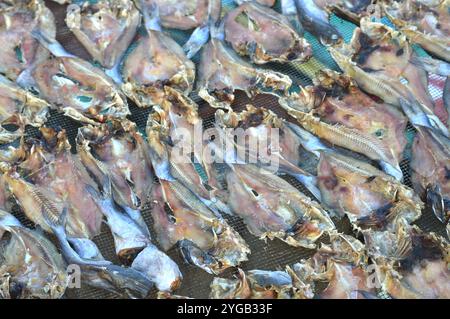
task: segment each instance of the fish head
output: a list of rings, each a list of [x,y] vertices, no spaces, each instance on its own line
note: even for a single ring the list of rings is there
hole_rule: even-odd
[[[118,63],[132,41],[136,33],[141,20],[139,12],[131,0],[103,0],[94,2],[86,1],[81,4],[72,4],[67,7],[66,23],[69,28],[88,51],[94,60],[98,61],[102,66],[108,69],[112,68]]]
[[[237,53],[242,56],[249,56],[252,61],[257,64],[264,64],[271,61],[284,62],[305,62],[312,56],[312,50],[310,44],[304,39],[300,37],[290,24],[287,18],[271,9],[260,5],[254,2],[247,2],[230,11],[224,19],[225,41],[230,44]]]
[[[56,26],[52,12],[45,6],[44,1],[38,0],[31,0],[27,1],[3,1],[0,5],[0,28],[2,31],[0,37],[5,44],[0,51],[0,56],[4,62],[0,68],[1,72],[14,81],[20,73],[37,62],[45,60],[49,57],[48,51],[39,44],[30,34],[30,30],[37,29],[46,34],[47,38],[54,39],[56,35]]]
[[[260,93],[272,94],[276,96],[282,96],[286,94],[292,84],[292,80],[287,76],[277,72],[255,68],[236,54],[231,48],[227,48],[224,42],[219,39],[212,38],[206,45],[202,51],[199,68],[199,78],[197,84],[199,95],[213,107],[217,108],[230,109],[235,97],[235,91],[238,90],[244,91],[250,97]]]
[[[87,170],[97,177],[97,182],[102,184],[106,177],[111,181],[114,200],[120,205],[134,209],[138,209],[147,202],[153,180],[150,163],[147,158],[148,151],[148,147],[144,140],[143,136],[138,132],[135,124],[129,121],[110,121],[100,126],[87,126],[80,129],[77,139],[77,148],[83,152],[81,159]]]
[[[123,92],[140,107],[147,107],[161,103],[165,96],[164,87],[169,86],[177,90],[187,96],[192,90],[195,77],[195,66],[193,62],[187,58],[182,48],[171,38],[162,32],[153,30],[149,30],[147,35],[141,37],[133,48],[124,59],[122,70],[122,77],[125,83],[122,86]]]

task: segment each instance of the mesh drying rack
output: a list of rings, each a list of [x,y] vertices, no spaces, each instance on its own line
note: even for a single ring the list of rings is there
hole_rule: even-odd
[[[241,265],[242,270],[260,269],[273,270],[284,269],[286,265],[290,265],[314,254],[314,250],[292,247],[276,239],[265,242],[250,234],[240,218],[225,216],[231,226],[240,233],[249,245],[252,252],[249,256],[249,260]],[[289,75],[296,85],[312,85],[311,78],[317,71],[326,67],[331,69],[338,70],[337,66],[325,48],[311,35],[306,32],[305,37],[313,46],[314,57],[306,64],[289,63],[285,64],[270,63],[263,66]],[[194,266],[187,264],[182,258],[177,248],[173,248],[167,253],[179,266],[184,278],[181,287],[177,290],[176,294],[197,298],[208,298],[210,286],[213,276]],[[64,21],[67,6],[59,5],[54,2],[46,0],[46,4],[55,15],[57,27],[57,38],[68,51],[82,58],[89,60],[89,55],[68,29]],[[278,104],[275,98],[269,95],[259,95],[250,101],[244,93],[239,92],[233,105],[233,109],[237,111],[242,110],[246,104],[250,103],[256,106],[268,108],[279,116],[293,121]],[[46,126],[65,129],[74,151],[77,131],[81,124],[52,110]],[[106,259],[119,263],[115,255],[113,239],[107,227],[103,225],[101,234],[94,239]],[[66,298],[117,298],[115,294],[83,285],[81,289],[67,289]],[[425,209],[422,216],[416,223],[421,228],[425,231],[432,231],[445,237],[445,229],[429,210]],[[414,128],[408,124],[406,135],[409,141],[401,166],[404,176],[404,183],[411,187],[410,176],[410,153],[411,143],[415,133]],[[140,132],[145,133],[145,126],[150,110],[136,107],[133,102],[128,101],[131,112],[129,118],[137,124]],[[199,111],[205,127],[210,127],[214,119],[214,110],[194,93],[190,97],[199,104]],[[331,18],[331,23],[340,31],[346,41],[350,41],[355,25],[334,15]],[[436,103],[442,103],[442,95],[443,79],[431,74],[430,83],[442,83],[442,85],[430,85],[429,90]],[[189,32],[167,30],[176,41],[183,44],[189,36]],[[336,223],[338,230],[345,233],[351,233],[351,227],[347,219]],[[16,206],[12,211],[27,227],[33,227]],[[152,221],[149,208],[145,207],[142,211],[145,220],[152,231]],[[307,190],[293,178],[285,177],[288,182],[307,194]],[[233,0],[222,0],[223,12],[228,10],[234,6]],[[306,170],[313,172],[315,164],[305,159],[303,165]],[[220,276],[229,278],[235,274],[236,269],[229,269]],[[35,137],[38,131],[34,128],[27,128],[26,135]],[[280,5],[278,0],[274,10],[280,11]],[[149,297],[155,297],[157,292],[153,289]],[[198,64],[198,53],[193,59]],[[426,54],[419,48],[420,54]]]

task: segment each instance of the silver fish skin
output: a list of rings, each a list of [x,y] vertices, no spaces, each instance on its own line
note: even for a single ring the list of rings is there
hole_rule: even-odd
[[[165,251],[177,244],[181,253],[186,261],[212,274],[220,273],[230,267],[236,266],[247,259],[250,249],[240,235],[230,227],[226,221],[218,217],[189,190],[177,181],[171,182],[160,180],[160,184],[153,189],[153,200],[152,213],[159,242]],[[170,206],[171,214],[166,211],[166,205]]]
[[[60,216],[56,217],[45,214],[45,220],[57,238],[63,254],[68,264],[77,265],[80,267],[81,275],[81,280],[84,284],[109,291],[123,297],[138,298],[145,298],[152,287],[152,282],[142,273],[132,268],[115,265],[109,261],[100,258],[92,259],[86,259],[80,256],[80,254],[85,255],[87,250],[93,247],[78,246],[76,250],[72,247],[66,234],[64,225],[67,217],[67,210],[64,210]],[[89,246],[96,245],[91,242]],[[80,241],[78,244],[82,244]]]
[[[312,291],[299,289],[289,273],[289,271],[272,271],[255,269],[245,272],[239,268],[238,273],[234,278],[225,278],[215,277],[211,284],[210,298],[213,299],[308,299],[312,297]]]
[[[104,196],[100,195],[93,187],[89,186],[87,190],[100,206],[102,212],[105,216],[109,227],[113,235],[116,253],[119,258],[123,263],[128,264],[133,260],[136,255],[150,243],[150,239],[145,231],[132,219],[125,213],[120,211],[108,193]]]
[[[176,263],[164,253],[159,250],[156,246],[150,244],[139,253],[131,265],[132,268],[142,273],[153,282],[158,290],[164,292],[170,292],[176,289],[180,286],[183,277]]]
[[[317,5],[314,0],[294,0],[297,8],[298,16],[303,27],[308,31],[317,36],[325,43],[333,44],[342,40],[342,36],[336,28],[330,24],[329,19],[329,14],[322,8]]]

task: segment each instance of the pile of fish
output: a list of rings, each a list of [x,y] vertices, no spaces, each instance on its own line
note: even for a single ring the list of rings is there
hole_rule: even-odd
[[[378,298],[450,298],[450,80],[450,0],[426,0],[281,0],[281,12],[273,8],[276,1],[238,1],[230,8],[217,0],[54,0],[66,9],[65,23],[73,36],[85,48],[90,58],[86,60],[67,51],[56,39],[56,20],[44,0],[0,0],[0,109],[0,294],[0,298],[63,298],[69,289],[87,285],[124,297],[145,298],[157,292],[157,298],[190,298],[176,294],[185,275],[171,256],[178,254],[186,263],[213,276],[209,298],[373,299]],[[229,220],[240,220],[252,236],[263,241],[276,240],[295,249],[309,249],[311,257],[277,270],[246,269],[245,263],[252,255],[251,246]],[[301,86],[285,74],[272,70],[273,66],[303,66],[315,59],[312,44],[307,40],[312,34],[331,55],[341,71],[323,68],[313,74],[310,86]],[[277,111],[249,104],[239,111],[234,108],[237,91],[243,91],[251,101],[258,94],[271,94],[278,102]],[[415,225],[426,207],[446,230],[447,237],[425,231]],[[79,124],[75,141],[64,128],[55,128],[48,122],[51,112],[60,112]],[[104,258],[96,243],[98,236],[108,231],[117,256],[113,262]],[[357,25],[349,43],[329,19],[334,14]],[[192,98],[193,91],[214,110],[213,128],[203,127],[200,107]],[[150,109],[145,129],[130,120],[132,105]],[[431,76],[445,80],[442,102],[434,100],[429,89]],[[183,46],[173,39],[167,29],[193,31]],[[400,167],[410,151],[410,173]],[[407,141],[407,125],[414,127],[415,139]],[[339,225],[347,220],[351,229],[344,233]],[[405,184],[404,172],[410,175],[412,188]],[[290,182],[292,177],[304,186],[301,190]],[[151,213],[151,224],[142,213],[147,208]],[[418,45],[432,56],[422,57]],[[223,274],[233,268],[233,277]]]

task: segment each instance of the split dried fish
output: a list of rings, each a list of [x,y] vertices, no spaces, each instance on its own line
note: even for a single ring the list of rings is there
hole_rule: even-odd
[[[149,13],[153,14],[158,11],[161,25],[167,28],[182,30],[187,30],[194,29],[190,37],[183,46],[184,51],[189,59],[195,55],[208,40],[210,31],[210,24],[217,21],[220,17],[221,9],[221,0],[197,0],[193,1],[183,0],[179,1],[169,0],[134,0],[144,14]]]
[[[63,111],[65,115],[79,121],[95,125],[110,118],[124,118],[130,114],[125,95],[117,88],[112,80],[100,69],[90,63],[67,52],[56,40],[48,38],[45,34],[37,30],[33,30],[32,34],[52,53],[51,57],[34,65],[22,73],[19,83],[22,87],[38,92],[39,96],[46,100],[57,110]]]
[[[175,90],[169,87],[165,87],[166,98],[160,106],[155,106],[152,113],[149,116],[146,129],[147,137],[150,148],[150,156],[154,169],[158,178],[170,181],[177,180],[192,191],[199,199],[217,214],[221,211],[228,213],[229,209],[218,196],[219,189],[214,181],[202,178],[198,170],[199,165],[203,170],[208,171],[209,164],[204,162],[200,153],[203,148],[203,141],[198,146],[194,142],[203,138],[203,132],[201,119],[198,114],[198,105],[191,100]]]
[[[419,0],[406,0],[401,2],[394,1],[390,1],[382,4],[384,11],[397,28],[409,38],[411,42],[419,44],[430,53],[450,62],[450,15],[449,11],[450,3],[448,0],[429,1]]]
[[[79,4],[73,4],[67,7],[66,24],[76,37],[83,45],[94,60],[98,62],[107,69],[111,69],[117,65],[125,52],[128,48],[137,32],[138,27],[141,19],[139,12],[131,0],[98,0],[94,2],[90,1],[85,1]]]
[[[428,79],[426,71],[411,62],[416,54],[404,36],[400,33],[391,29],[382,23],[372,22],[367,18],[362,18],[361,27],[355,29],[350,44],[343,44],[339,47],[329,48],[330,52],[337,63],[343,71],[357,82],[360,88],[383,99],[387,103],[401,107],[404,112],[413,124],[434,127],[440,130],[448,137],[448,130],[444,123],[448,117],[444,109],[435,108],[434,103],[428,91]]]
[[[79,237],[90,238],[100,233],[100,229],[103,217],[99,206],[89,195],[85,190],[85,185],[95,185],[88,175],[75,155],[71,153],[69,144],[65,131],[57,132],[49,128],[40,128],[41,137],[35,140],[29,139],[25,144],[21,145],[25,154],[21,162],[17,164],[16,172],[13,169],[5,174],[4,178],[10,190],[28,218],[46,230],[50,230],[43,219],[42,210],[48,210],[58,216],[64,205],[68,205],[69,212],[68,217],[67,230],[70,235]]]
[[[438,133],[424,127],[417,127],[417,133],[414,140],[412,148],[411,169],[411,178],[415,191],[422,196],[426,195],[427,201],[436,217],[443,223],[448,225],[450,220],[450,142],[447,137],[442,136]]]
[[[199,95],[214,108],[219,108],[230,109],[235,97],[234,90],[243,90],[250,98],[260,93],[272,94],[279,97],[285,95],[292,84],[292,80],[287,76],[278,72],[265,69],[256,68],[245,61],[230,48],[226,46],[223,40],[224,36],[223,25],[217,29],[213,28],[211,31],[211,39],[202,50],[198,74],[197,90]]]
[[[21,225],[19,221],[9,213],[5,211],[0,211],[0,261],[0,299],[59,299],[64,295],[68,282],[68,277],[65,264],[61,256],[54,245],[38,231],[29,229]]]
[[[185,0],[178,1],[170,0],[147,0],[141,1],[135,0],[136,4],[141,10],[146,11],[158,10],[162,27],[184,30],[188,30],[196,28],[206,23],[209,18],[216,20],[220,13],[220,8],[221,4],[220,1],[212,0],[197,0],[193,1]],[[212,17],[211,14],[211,9],[212,11]]]
[[[253,63],[258,64],[262,64],[273,61],[280,62],[306,62],[312,55],[312,49],[309,43],[303,38],[299,36],[286,17],[269,8],[263,6],[253,2],[249,2],[243,4],[227,13],[224,19],[225,41],[230,44],[237,53],[242,56],[248,56]]]
[[[130,208],[135,210],[141,208],[148,202],[148,198],[153,181],[151,169],[151,164],[148,158],[149,150],[147,144],[134,123],[130,121],[111,121],[100,126],[87,126],[80,128],[77,137],[77,151],[82,162],[91,175],[95,177],[96,181],[101,187],[107,177],[111,181],[114,200],[121,206]]]
[[[330,236],[330,244],[322,244],[314,256],[292,266],[293,274],[309,285],[317,291],[316,284],[323,282],[327,284],[325,289],[317,293],[316,297],[323,299],[377,299],[376,281],[372,279],[373,275],[373,271],[369,271],[368,258],[365,250],[365,246],[358,240],[348,235],[340,234],[335,234]]]
[[[140,107],[149,107],[161,103],[164,96],[164,87],[169,86],[187,95],[191,92],[195,78],[195,64],[187,58],[182,48],[171,38],[162,31],[159,24],[158,10],[153,10],[151,17],[147,11],[143,11],[146,28],[146,35],[139,39],[136,45],[124,59],[121,73],[123,81],[122,88],[126,95]]]
[[[449,244],[441,238],[432,233],[424,233],[416,226],[411,226],[399,223],[393,232],[365,232],[364,237],[371,257],[375,264],[379,282],[383,291],[393,298],[400,299],[434,299],[439,298],[448,299],[450,295]]]
[[[303,290],[295,287],[295,283],[291,277],[287,272],[283,271],[251,270],[246,273],[239,268],[236,278],[231,279],[215,277],[211,284],[210,298],[213,299],[308,299],[312,298],[312,292],[307,289]]]
[[[23,71],[37,63],[47,60],[49,53],[37,40],[32,37],[30,31],[36,29],[45,34],[47,38],[54,39],[56,35],[56,26],[52,12],[45,6],[44,1],[38,0],[19,0],[15,1],[7,0],[0,1],[0,40],[3,44],[0,50],[0,59],[2,62],[0,66],[0,72],[12,80],[16,80]]]
[[[217,216],[188,189],[177,181],[171,182],[160,180],[160,184],[153,188],[153,200],[152,215],[158,240],[162,248],[166,251],[177,244],[185,260],[211,274],[222,273],[226,268],[237,266],[242,262],[246,261],[250,250],[246,243],[238,233],[230,227],[226,221]]]
[[[217,150],[227,152],[226,147],[233,146],[236,148],[236,154],[232,154],[231,157],[236,156],[237,162],[250,163],[254,163],[278,174],[288,174],[292,176],[302,183],[319,201],[320,199],[320,192],[317,187],[315,177],[300,167],[301,161],[302,143],[301,136],[298,135],[301,129],[297,125],[283,120],[271,111],[261,107],[257,108],[251,105],[247,105],[246,109],[239,113],[229,111],[217,110],[215,114],[215,121],[217,136],[218,138],[216,143],[221,147]],[[220,156],[230,156],[230,154],[224,154]],[[242,136],[237,134],[242,132]]]
[[[364,155],[371,159],[379,162],[384,171],[400,180],[402,179],[402,173],[399,165],[407,142],[405,136],[407,120],[398,110],[384,103],[378,102],[360,90],[350,77],[328,70],[322,70],[314,80],[314,86],[303,87],[299,94],[293,93],[289,98],[283,99],[282,106],[286,108],[289,114],[298,120],[303,128],[334,145],[340,146]]]
[[[315,0],[283,0],[287,2],[294,2],[297,9],[299,19],[302,27],[320,39],[321,42],[325,44],[334,44],[342,41],[342,36],[338,30],[329,22],[329,14],[324,7],[325,3]]]
[[[38,127],[44,124],[47,119],[49,107],[49,104],[43,100],[22,89],[17,85],[15,83],[0,75],[0,99],[2,106],[0,113],[0,125],[11,124],[16,126],[18,130],[12,131],[8,130],[1,126],[0,127],[0,143],[8,143],[13,141],[23,135],[26,125],[30,125]]]
[[[318,185],[321,192],[322,202],[326,207],[340,214],[346,214],[356,228],[386,229],[391,227],[400,219],[411,223],[420,217],[423,204],[419,197],[409,188],[367,163],[335,153],[326,152],[321,152],[318,167]]]
[[[335,231],[335,227],[327,212],[316,202],[312,200],[280,177],[274,175],[270,172],[251,164],[234,164],[231,169],[226,175],[227,187],[229,194],[228,203],[235,214],[243,219],[250,233],[262,239],[268,238],[270,239],[277,238],[295,247],[303,247],[312,249],[316,247],[316,242],[322,235]]]

